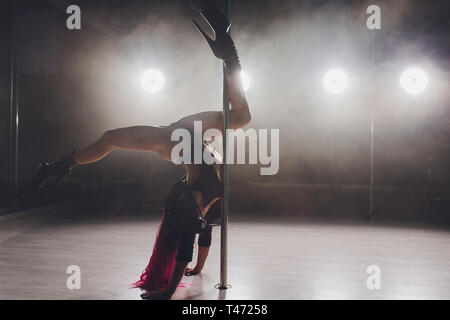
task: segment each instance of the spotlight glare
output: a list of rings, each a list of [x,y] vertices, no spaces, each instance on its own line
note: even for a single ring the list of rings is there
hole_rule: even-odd
[[[340,94],[345,91],[348,85],[348,78],[345,72],[339,69],[332,69],[326,73],[323,80],[323,84],[325,88],[329,93],[334,94]]]
[[[153,94],[158,92],[162,90],[165,84],[165,80],[163,74],[160,72],[154,69],[147,69],[141,76],[140,82],[141,84],[142,89],[148,92]]]
[[[417,95],[423,93],[426,89],[428,85],[428,79],[427,75],[423,70],[416,68],[412,68],[407,70],[401,75],[400,79],[400,83],[403,89],[410,94]]]
[[[248,74],[244,71],[241,71],[240,75],[241,77],[243,87],[244,91],[247,91],[249,89],[250,85],[250,78]]]

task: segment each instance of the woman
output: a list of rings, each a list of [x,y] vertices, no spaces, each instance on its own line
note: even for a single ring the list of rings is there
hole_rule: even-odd
[[[178,286],[184,274],[193,275],[201,272],[206,259],[211,241],[211,227],[220,217],[220,200],[223,193],[219,165],[208,165],[203,162],[199,164],[185,164],[186,176],[179,180],[172,189],[166,200],[165,213],[159,228],[151,259],[138,282],[133,285],[147,291],[141,296],[146,299],[170,299]],[[170,140],[173,130],[183,128],[192,132],[194,128],[194,121],[201,121],[203,132],[209,129],[223,129],[223,114],[219,111],[211,111],[196,114],[183,118],[168,126],[153,127],[141,126],[122,128],[105,132],[99,140],[84,149],[72,153],[56,160],[41,164],[33,180],[34,187],[39,190],[52,189],[66,179],[75,165],[83,165],[99,161],[114,150],[127,150],[148,151],[156,153],[168,161],[172,161],[171,154],[176,142]],[[241,82],[240,73],[241,68],[236,48],[233,41],[227,32],[230,26],[227,20],[214,5],[209,5],[200,12],[215,32],[217,38],[212,41],[194,21],[194,23],[209,44],[215,56],[225,62],[230,101],[229,124],[230,129],[236,129],[246,126],[251,120],[251,115]],[[194,240],[196,233],[200,233],[197,265],[193,268],[186,268],[192,257]],[[202,147],[217,155],[208,143],[201,141]]]

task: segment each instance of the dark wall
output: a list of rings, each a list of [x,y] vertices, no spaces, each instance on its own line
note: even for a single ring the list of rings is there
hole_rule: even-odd
[[[0,66],[0,145],[0,208],[8,204],[8,184],[4,177],[9,175],[10,170],[9,165],[9,147],[10,125],[10,84],[11,80],[10,76],[11,60],[11,1],[2,1],[0,4]]]
[[[448,200],[450,143],[448,96],[448,46],[447,25],[448,1],[378,1],[383,11],[383,30],[371,33],[365,27],[365,10],[371,1],[233,1],[233,32],[244,67],[252,77],[252,87],[247,95],[253,111],[253,128],[280,128],[280,172],[275,176],[259,176],[259,166],[234,166],[231,170],[233,202],[245,211],[317,216],[331,215],[364,218],[368,210],[367,189],[370,179],[370,124],[372,111],[375,119],[375,162],[376,206],[381,217],[426,218],[428,210],[440,211]],[[108,0],[78,1],[82,9],[82,31],[69,31],[65,26],[67,1],[16,1],[20,9],[20,60],[23,67],[20,77],[21,124],[20,141],[20,172],[25,193],[30,194],[29,181],[38,163],[82,147],[98,138],[105,130],[132,125],[164,125],[192,113],[221,108],[221,81],[220,66],[191,24],[192,13],[188,1]],[[79,185],[100,185],[96,192],[123,183],[124,189],[141,190],[151,202],[162,203],[165,192],[183,171],[151,154],[117,152],[98,163],[74,170],[73,181]],[[9,124],[9,2],[2,2],[2,29],[1,66],[1,153],[7,156]],[[411,99],[397,85],[399,74],[412,61],[426,68],[432,81],[425,98]],[[337,64],[349,72],[352,82],[348,93],[342,97],[332,97],[324,93],[321,84],[323,73]],[[167,91],[152,98],[141,91],[137,79],[144,68],[160,67],[167,76]],[[1,175],[8,174],[8,156],[0,158]],[[418,188],[412,194],[421,204],[414,203],[409,192],[412,186]],[[436,197],[442,200],[437,207],[433,201]]]
[[[0,48],[0,103],[1,107],[0,126],[0,154],[2,155],[0,158],[0,177],[8,174],[8,163],[9,125],[10,94],[10,77],[11,39],[11,3],[8,1],[4,1],[0,3],[0,41],[2,44]]]

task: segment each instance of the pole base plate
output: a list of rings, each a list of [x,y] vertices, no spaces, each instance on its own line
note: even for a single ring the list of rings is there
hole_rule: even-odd
[[[228,283],[225,287],[221,286],[220,282],[219,284],[217,284],[216,283],[215,288],[221,290],[226,290],[230,288],[231,288],[233,287],[229,284]]]

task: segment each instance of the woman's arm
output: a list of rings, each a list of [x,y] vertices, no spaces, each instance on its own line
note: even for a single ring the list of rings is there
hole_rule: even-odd
[[[206,260],[208,256],[210,247],[203,247],[199,246],[198,249],[198,253],[196,266],[192,268],[193,267],[189,267],[185,269],[185,275],[188,276],[192,276],[201,273],[204,267]]]
[[[212,235],[212,226],[208,225],[203,232],[199,234],[198,243],[198,249],[197,262],[195,268],[186,268],[185,273],[186,276],[190,276],[198,274],[203,270],[206,260],[208,256],[210,245],[211,247]]]

